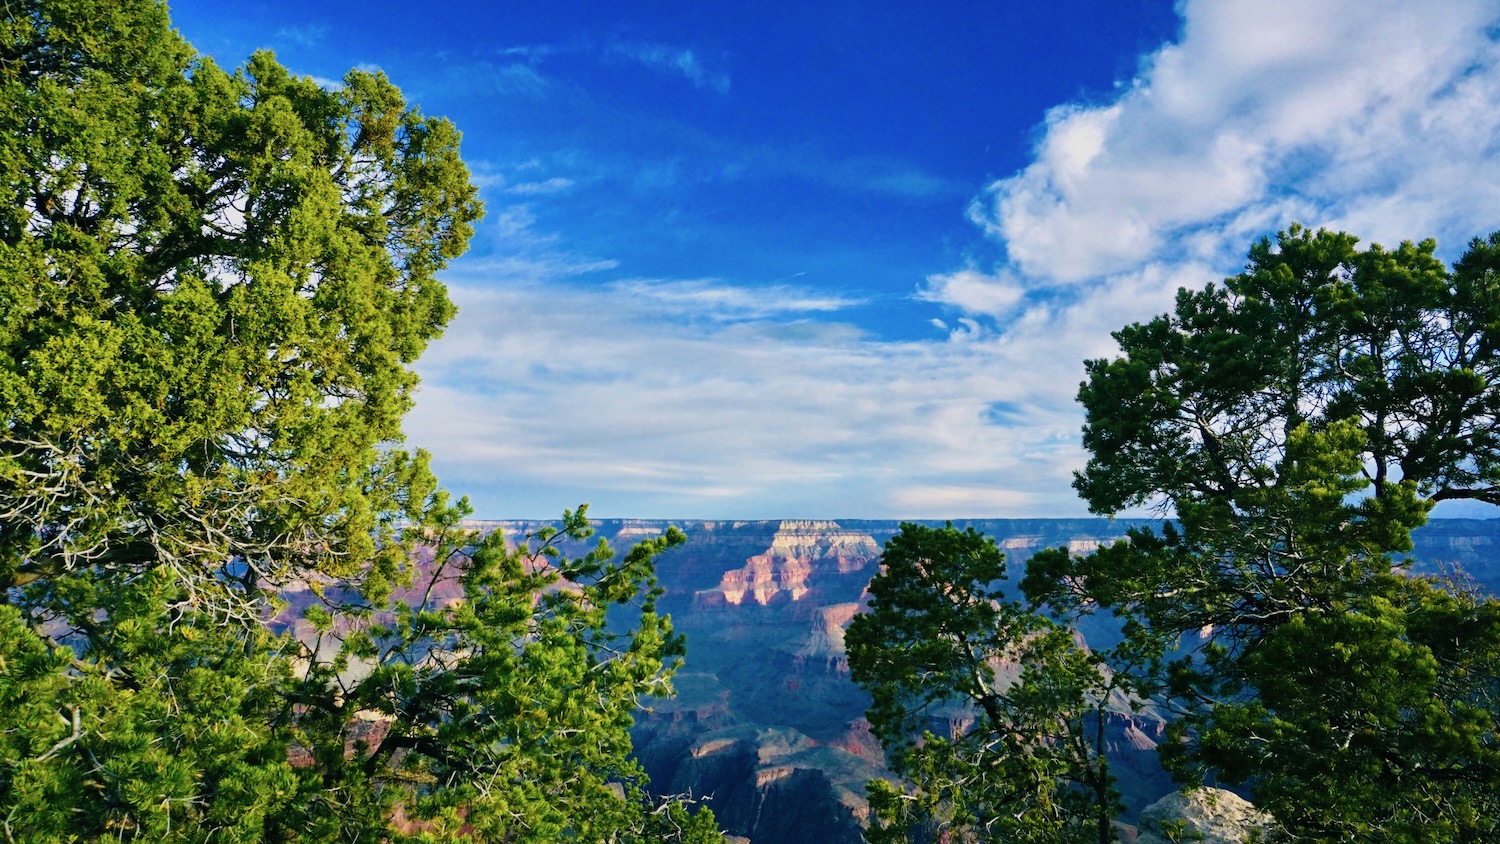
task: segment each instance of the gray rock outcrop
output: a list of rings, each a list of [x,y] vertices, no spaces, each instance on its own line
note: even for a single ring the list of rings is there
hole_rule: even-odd
[[[1272,823],[1271,818],[1248,801],[1229,791],[1206,787],[1170,794],[1147,807],[1140,815],[1140,833],[1134,844],[1168,844],[1172,842],[1199,842],[1203,844],[1247,844],[1266,832]]]

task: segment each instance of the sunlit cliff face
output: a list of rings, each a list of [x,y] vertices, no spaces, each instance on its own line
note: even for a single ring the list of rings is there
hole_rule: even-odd
[[[698,591],[694,602],[701,607],[722,604],[738,606],[748,601],[765,607],[779,594],[792,601],[802,600],[809,592],[808,579],[816,572],[848,574],[863,570],[879,558],[881,549],[872,537],[864,533],[842,529],[835,522],[817,521],[782,521],[765,552],[748,558],[742,567],[726,571],[716,589]]]

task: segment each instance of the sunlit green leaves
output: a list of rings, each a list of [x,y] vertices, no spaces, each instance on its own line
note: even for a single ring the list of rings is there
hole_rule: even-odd
[[[0,335],[8,353],[0,378],[0,408],[9,424],[0,452],[17,472],[50,473],[55,484],[45,496],[13,472],[0,477],[0,508],[15,525],[11,541],[0,540],[8,570],[42,575],[88,565],[107,542],[110,566],[150,566],[153,558],[207,557],[275,559],[262,573],[273,580],[366,559],[408,513],[387,511],[369,469],[399,434],[416,376],[407,368],[454,312],[434,274],[463,250],[480,210],[451,125],[416,113],[382,75],[353,72],[341,91],[293,76],[264,53],[232,76],[195,55],[169,27],[163,6],[148,1],[80,2],[24,3],[9,10],[0,73],[0,177],[15,209],[0,235]],[[62,523],[77,538],[36,545],[31,538]],[[50,472],[62,460],[73,472]]]

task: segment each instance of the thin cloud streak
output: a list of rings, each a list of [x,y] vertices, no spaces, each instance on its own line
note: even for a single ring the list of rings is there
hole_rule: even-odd
[[[610,49],[610,53],[636,62],[648,68],[679,74],[698,88],[712,90],[721,95],[728,93],[731,87],[731,78],[725,73],[710,70],[693,50],[685,48],[661,44],[634,44],[616,43]]]
[[[710,90],[723,96],[731,90],[732,82],[728,73],[712,67],[694,49],[659,43],[632,43],[617,41],[604,46],[587,39],[582,39],[564,44],[546,44],[514,45],[498,49],[495,53],[505,58],[522,60],[534,72],[539,64],[564,56],[580,56],[597,61],[625,60],[652,70],[683,78],[696,88]]]
[[[786,314],[827,313],[846,309],[865,303],[861,298],[838,296],[808,288],[801,288],[783,284],[752,287],[728,284],[715,280],[623,280],[611,283],[612,289],[642,302],[650,302],[654,309],[678,313],[688,317],[701,317],[718,320],[734,320],[757,319]]]
[[[573,187],[574,183],[572,179],[560,177],[552,177],[542,181],[518,183],[505,188],[506,194],[529,196],[542,196],[563,193]]]

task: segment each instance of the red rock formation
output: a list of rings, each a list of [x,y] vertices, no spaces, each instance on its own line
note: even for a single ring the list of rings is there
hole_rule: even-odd
[[[862,571],[880,555],[881,549],[872,537],[865,533],[840,528],[836,522],[804,521],[784,521],[779,524],[768,548],[762,553],[749,557],[742,567],[724,572],[717,588],[698,592],[695,596],[695,606],[706,608],[720,606],[738,606],[747,602],[765,606],[780,595],[794,602],[807,596],[811,588],[809,581],[815,573],[826,571],[843,575]]]

